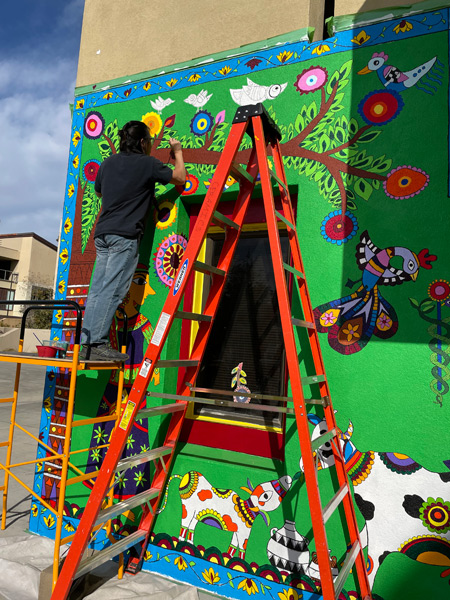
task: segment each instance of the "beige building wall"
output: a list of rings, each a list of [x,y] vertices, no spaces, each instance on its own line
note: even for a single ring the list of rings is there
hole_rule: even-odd
[[[310,26],[317,28],[318,40],[322,37],[325,0],[260,0],[256,3],[227,0],[85,0],[85,4],[76,87],[94,84],[163,67],[234,48]]]
[[[423,2],[423,0],[396,0],[335,0],[335,8],[334,12],[335,16],[339,16],[344,15],[358,13],[380,9],[400,7],[408,9],[408,7],[418,3]]]

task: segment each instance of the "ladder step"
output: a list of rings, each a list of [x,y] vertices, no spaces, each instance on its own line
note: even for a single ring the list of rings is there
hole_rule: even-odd
[[[167,360],[161,360],[156,364],[156,368],[184,367],[188,367],[197,366],[200,362],[197,360],[181,359],[171,359]]]
[[[115,472],[120,472],[141,464],[160,458],[164,456],[169,455],[173,452],[173,446],[162,446],[137,455],[128,457],[123,459],[118,462]]]
[[[151,488],[132,497],[117,503],[101,511],[94,523],[94,527],[98,525],[106,522],[122,514],[127,511],[142,505],[152,499],[157,497],[162,490],[159,488]]]
[[[139,530],[125,537],[116,543],[103,550],[98,552],[92,556],[81,561],[79,568],[74,577],[78,578],[94,569],[108,560],[117,556],[142,541],[146,538],[146,531]]]
[[[275,213],[277,217],[287,225],[287,226],[295,231],[295,226],[285,217],[279,211],[275,210]]]
[[[241,182],[246,181],[253,183],[254,179],[239,163],[233,162],[230,171],[231,175],[236,179]]]
[[[336,578],[334,583],[335,587],[335,597],[338,598],[342,590],[346,580],[354,564],[360,549],[358,541],[355,541],[350,552],[348,554],[341,570]]]
[[[286,191],[288,191],[287,185],[283,182],[273,170],[269,168],[269,172],[271,177]]]
[[[287,264],[288,263],[283,263],[283,265],[284,269],[290,272],[299,278],[303,279],[304,281],[305,277],[304,274],[297,270],[293,267],[292,266]]]
[[[226,274],[227,273],[223,270],[213,266],[200,261],[195,260],[197,261],[194,261],[193,267],[196,271],[208,274],[209,273],[225,276]]]
[[[325,382],[327,380],[326,379],[325,375],[316,375],[312,376],[302,377],[301,382],[302,380],[302,385],[309,385],[317,383]]]
[[[0,400],[0,404],[5,403],[13,402],[14,400],[14,398],[1,398]]]
[[[313,451],[317,450],[319,447],[323,445],[329,441],[334,437],[337,435],[336,428],[334,428],[329,431],[315,439],[311,441],[311,446]]]
[[[156,407],[152,407],[146,408],[138,412],[136,419],[137,420],[154,416],[182,411],[185,409],[185,404],[179,403],[175,403],[173,404],[169,404]]]
[[[212,316],[191,312],[182,311],[177,311],[174,316],[176,317],[174,318],[185,319],[200,321],[206,321],[211,322],[212,320]]]
[[[293,402],[293,398],[284,396],[268,395],[256,393],[243,393],[239,392],[239,396],[240,396],[262,400],[268,400],[284,402]],[[235,391],[196,387],[192,386],[188,386],[191,392],[192,392],[221,395],[229,396],[233,396],[237,395]],[[157,392],[153,392],[148,395],[154,395],[160,397]]]
[[[323,515],[324,523],[326,523],[331,516],[335,510],[340,504],[345,496],[348,492],[348,486],[344,483],[338,491],[328,503],[323,510]]]
[[[0,443],[0,447],[8,447],[9,445],[9,441],[5,442]]]
[[[233,221],[229,218],[222,214],[217,211],[215,211],[213,215],[212,222],[215,224],[220,226],[225,225],[229,227],[236,229],[234,230],[239,230],[239,225]]]
[[[316,328],[315,323],[299,319],[292,317],[291,320],[292,324],[296,326],[302,327],[310,329],[314,329]]]

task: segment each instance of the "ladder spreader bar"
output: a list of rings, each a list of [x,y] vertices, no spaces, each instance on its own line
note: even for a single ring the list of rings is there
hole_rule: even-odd
[[[313,451],[317,450],[318,448],[326,443],[336,436],[336,428],[331,429],[331,430],[315,439],[311,441],[311,447]]]
[[[355,562],[357,556],[360,550],[359,542],[356,540],[353,545],[351,550],[347,556],[344,563],[342,568],[334,582],[335,588],[335,597],[338,598],[341,592],[345,582]]]
[[[286,191],[288,191],[288,189],[286,185],[278,176],[273,170],[269,168],[269,172],[271,177]]]
[[[278,219],[279,219],[282,221],[289,227],[295,231],[295,226],[278,211],[276,210],[274,211]]]
[[[140,419],[155,416],[162,414],[166,414],[184,410],[185,405],[180,403],[173,404],[169,404],[156,407],[149,407],[141,410],[136,416],[136,421]],[[180,396],[175,399],[180,399],[186,398]]]
[[[230,170],[230,174],[236,179],[240,181],[246,180],[251,183],[253,183],[254,179],[239,163],[233,162]]]
[[[239,230],[239,225],[233,221],[229,218],[222,214],[217,211],[216,210],[213,214],[212,222],[215,224],[221,225],[225,225],[229,227],[236,229],[234,230]]]
[[[326,379],[325,375],[316,375],[312,376],[302,377],[301,381],[303,386],[304,385],[312,385],[312,384],[324,382]]]
[[[199,321],[206,321],[210,322],[212,320],[212,316],[198,313],[182,311],[177,311],[174,315],[175,318],[192,320]]]
[[[144,453],[126,458],[119,461],[115,470],[115,472],[120,472],[128,469],[140,464],[151,461],[158,458],[171,454],[174,448],[170,446],[163,446],[148,451]]]
[[[177,359],[170,359],[168,360],[161,360],[156,363],[156,368],[185,367],[190,367],[199,365],[199,360]]]
[[[269,400],[289,402],[293,402],[293,398],[284,396],[266,395],[257,393],[253,393],[239,392],[239,396],[257,399],[262,400]],[[188,386],[192,392],[214,394],[220,395],[235,396],[236,392],[235,391],[214,389],[210,388],[206,388],[194,387]],[[158,396],[157,392],[149,392],[149,395],[153,395]]]
[[[315,323],[306,321],[301,319],[299,319],[292,317],[291,320],[292,324],[296,326],[302,327],[310,329],[315,329]]]
[[[161,490],[156,488],[151,488],[140,493],[135,496],[128,498],[101,511],[94,523],[94,527],[100,524],[104,523],[124,513],[125,511],[130,510],[144,504],[148,501],[158,496]]]
[[[226,272],[223,270],[203,262],[197,260],[193,262],[193,267],[196,271],[208,274],[209,273],[225,276]]]
[[[138,530],[138,531],[125,537],[116,543],[86,559],[81,562],[79,568],[75,574],[75,578],[78,578],[94,569],[108,560],[124,552],[131,547],[137,544],[145,539],[147,535],[145,531]]]
[[[305,275],[290,265],[286,264],[288,263],[283,263],[284,269],[290,272],[299,278],[304,279],[305,279]]]
[[[323,516],[324,522],[325,524],[342,501],[348,491],[348,486],[344,483],[333,497],[328,503],[323,510]]]

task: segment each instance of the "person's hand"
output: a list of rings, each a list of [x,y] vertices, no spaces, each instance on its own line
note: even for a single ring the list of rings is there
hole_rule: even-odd
[[[170,138],[169,141],[170,149],[171,147],[171,153],[173,157],[176,154],[174,153],[182,152],[182,148],[181,143],[177,140],[173,138]]]

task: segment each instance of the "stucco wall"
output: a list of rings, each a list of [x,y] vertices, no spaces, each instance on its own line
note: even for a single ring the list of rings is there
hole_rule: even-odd
[[[207,0],[163,0],[149,1],[135,0],[86,0],[80,50],[77,80],[77,87],[105,81],[122,76],[130,75],[185,61],[212,53],[219,52],[309,26],[316,27],[318,35],[322,36],[324,0],[280,0],[275,4],[270,0],[260,0],[257,5],[234,0],[223,2]]]
[[[406,0],[405,2],[392,0],[335,0],[335,7],[334,14],[337,16],[359,13],[386,8],[394,8],[399,6],[408,7],[423,1],[424,0]]]

